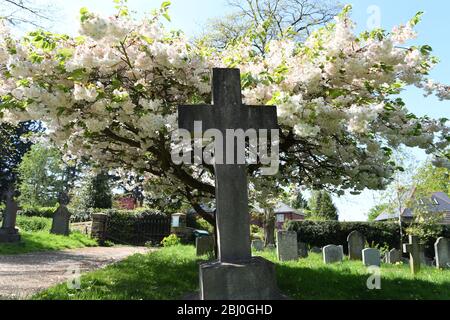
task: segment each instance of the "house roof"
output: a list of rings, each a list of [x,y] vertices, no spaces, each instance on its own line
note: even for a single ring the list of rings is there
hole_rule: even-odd
[[[424,204],[427,206],[429,211],[435,213],[450,212],[450,198],[446,193],[442,192],[436,192],[431,195],[429,199],[425,200]],[[378,216],[374,221],[383,221],[395,219],[398,219],[398,213],[384,212]],[[414,213],[411,208],[407,208],[403,210],[402,215],[403,218],[414,218]]]
[[[290,213],[292,213],[300,215],[304,215],[303,213],[299,212],[295,209],[289,206],[284,203],[280,202],[281,203],[278,203],[274,210],[275,214]]]

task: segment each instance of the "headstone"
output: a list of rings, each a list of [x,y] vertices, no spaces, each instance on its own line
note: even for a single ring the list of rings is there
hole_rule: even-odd
[[[66,206],[69,202],[69,197],[65,194],[61,194],[59,201],[59,206],[54,214],[53,218],[52,227],[50,233],[58,235],[62,235],[67,236],[70,234],[70,218],[71,214]]]
[[[348,235],[347,239],[348,245],[349,259],[352,260],[362,260],[362,250],[364,249],[366,240],[365,241],[365,237],[359,232],[357,231],[353,231]]]
[[[436,241],[435,245],[436,263],[436,267],[440,269],[443,269],[450,268],[450,240],[442,237]]]
[[[312,249],[311,247],[311,252],[314,253],[322,253],[322,249],[318,247],[313,247]]]
[[[362,251],[362,256],[363,264],[368,267],[373,266],[381,266],[381,258],[380,251],[376,249],[371,248],[367,248]]]
[[[329,245],[323,248],[323,256],[324,262],[325,264],[329,264],[338,262],[342,262],[343,260],[344,253],[343,252],[343,246]]]
[[[3,219],[2,226],[0,229],[0,243],[11,243],[20,242],[21,238],[17,228],[16,227],[16,222],[18,207],[16,202],[14,198],[15,194],[15,191],[13,187],[10,187],[5,194],[5,200],[6,207],[3,215]]]
[[[206,254],[214,253],[215,243],[214,236],[206,236],[202,237],[197,237],[196,240],[196,252],[197,256],[208,255]]]
[[[433,262],[433,259],[428,258],[426,255],[424,250],[421,250],[420,255],[420,257],[421,265],[426,266],[432,266]]]
[[[280,296],[276,281],[274,264],[262,258],[251,256],[250,221],[248,198],[247,169],[245,164],[238,164],[235,157],[236,145],[234,150],[227,150],[226,146],[233,141],[227,135],[227,130],[268,129],[279,129],[276,107],[264,106],[251,106],[243,105],[242,98],[240,71],[236,69],[213,69],[212,84],[213,105],[182,106],[178,107],[178,120],[179,128],[190,131],[195,136],[202,135],[202,131],[211,129],[222,134],[224,150],[223,155],[224,159],[230,158],[234,160],[232,164],[224,164],[216,163],[214,167],[216,182],[216,216],[218,255],[218,262],[204,264],[200,266],[200,299],[205,300],[269,300]]]
[[[300,258],[307,258],[309,255],[308,251],[308,247],[306,243],[299,242],[298,245],[298,254]]]
[[[277,256],[279,261],[293,261],[298,260],[299,256],[298,255],[298,250],[297,233],[294,231],[277,231]]]
[[[404,244],[404,253],[409,253],[410,257],[410,266],[412,274],[416,274],[420,271],[421,263],[421,250],[422,252],[424,246],[419,243],[419,238],[415,236],[409,236],[409,244]]]
[[[391,249],[386,255],[386,263],[391,264],[395,264],[401,262],[402,262],[402,253],[401,251],[396,249]]]
[[[252,241],[252,248],[256,251],[263,251],[264,249],[264,242],[262,240],[258,239]]]

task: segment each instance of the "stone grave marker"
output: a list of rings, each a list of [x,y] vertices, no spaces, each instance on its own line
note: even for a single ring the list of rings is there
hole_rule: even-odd
[[[366,240],[365,241],[365,237],[359,232],[357,231],[353,231],[348,235],[347,239],[348,245],[349,259],[352,260],[362,260],[362,250],[364,249]]]
[[[60,195],[58,210],[55,211],[53,218],[52,225],[50,233],[58,235],[62,235],[67,236],[70,234],[70,220],[71,214],[67,207],[69,200],[68,195],[64,193]]]
[[[329,245],[323,248],[323,255],[324,263],[326,264],[330,264],[338,262],[342,262],[343,260],[344,253],[343,252],[343,246]]]
[[[401,262],[402,262],[402,253],[401,251],[396,249],[391,249],[386,255],[386,263],[391,264],[395,264]]]
[[[252,241],[252,248],[256,251],[263,251],[264,249],[264,243],[263,241],[259,239],[256,239]]]
[[[293,261],[298,260],[299,256],[298,254],[298,250],[297,233],[294,231],[277,231],[277,256],[279,261]]]
[[[436,263],[436,267],[439,269],[445,269],[450,268],[450,240],[442,237],[436,241],[435,245]]]
[[[196,240],[196,252],[197,256],[208,255],[206,254],[214,253],[215,243],[215,241],[214,236],[205,236],[203,237],[197,237]]]
[[[18,207],[16,202],[14,198],[16,192],[12,186],[5,192],[5,205],[6,205],[3,217],[2,227],[0,229],[0,243],[13,243],[20,242],[21,237],[16,226],[16,222]]]
[[[421,265],[421,253],[423,250],[423,245],[419,243],[419,238],[415,236],[409,236],[409,244],[404,244],[404,253],[409,253],[410,257],[409,261],[412,274],[416,274],[420,271]]]
[[[307,258],[309,255],[308,251],[308,247],[306,243],[299,242],[298,245],[298,254],[300,258]]]
[[[381,266],[381,258],[380,251],[376,249],[371,248],[367,248],[362,251],[362,256],[363,264],[368,267],[373,266]]]
[[[178,121],[179,129],[189,130],[195,136],[202,135],[204,131],[213,130],[221,133],[223,140],[223,165],[218,160],[214,165],[216,184],[216,215],[218,258],[217,262],[208,263],[200,265],[200,300],[270,300],[280,296],[276,281],[274,264],[263,258],[251,256],[250,221],[248,197],[247,169],[245,164],[239,164],[236,159],[237,151],[242,154],[245,150],[237,150],[235,142],[234,150],[228,150],[227,145],[233,145],[234,137],[228,138],[227,132],[235,130],[262,129],[266,130],[279,129],[276,107],[266,106],[247,106],[242,103],[241,81],[239,69],[213,69],[212,82],[212,89],[213,105],[179,106],[178,111]]]

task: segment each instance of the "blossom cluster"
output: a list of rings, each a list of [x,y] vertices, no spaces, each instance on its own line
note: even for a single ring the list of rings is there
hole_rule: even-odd
[[[429,153],[438,153],[449,146],[449,130],[447,121],[414,117],[397,96],[406,85],[415,85],[424,89],[425,94],[435,94],[442,99],[450,99],[450,88],[427,78],[428,71],[437,63],[428,46],[406,48],[397,46],[415,37],[414,20],[393,29],[390,33],[380,30],[356,35],[347,11],[343,11],[334,22],[316,31],[303,44],[288,35],[269,42],[262,53],[253,48],[250,34],[229,44],[224,51],[190,42],[181,32],[167,32],[157,15],[138,21],[127,15],[104,17],[84,11],[80,25],[80,38],[37,31],[21,39],[16,39],[4,28],[0,42],[0,113],[2,121],[15,122],[30,120],[42,121],[46,126],[51,139],[69,155],[79,157],[86,157],[113,168],[127,168],[163,179],[173,189],[178,188],[180,176],[194,185],[193,181],[210,184],[212,180],[208,170],[184,168],[183,174],[170,160],[171,131],[177,128],[177,105],[207,103],[211,102],[210,73],[212,67],[239,67],[241,72],[245,104],[276,105],[283,135],[289,143],[285,143],[285,173],[313,186],[328,185],[360,191],[366,188],[378,189],[387,184],[395,169],[388,150],[403,145],[423,148]],[[441,157],[436,163],[448,167],[448,159]]]

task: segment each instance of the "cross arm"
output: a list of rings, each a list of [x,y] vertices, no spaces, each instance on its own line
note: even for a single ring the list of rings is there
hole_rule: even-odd
[[[257,129],[267,129],[269,130],[274,129],[278,129],[277,110],[275,106],[253,106],[249,105],[245,107],[247,107],[248,112],[248,128]]]
[[[214,106],[210,105],[197,105],[191,106],[188,105],[184,106],[178,106],[178,123],[179,129],[184,129],[194,133],[194,121],[202,121],[203,130],[207,130],[214,127],[215,123],[215,113]]]

